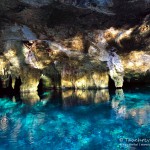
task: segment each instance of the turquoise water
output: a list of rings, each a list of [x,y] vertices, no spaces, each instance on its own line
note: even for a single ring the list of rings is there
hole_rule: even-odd
[[[116,150],[131,150],[133,149],[146,150],[150,149],[150,129],[149,131],[150,123],[150,88],[148,87],[142,89],[126,90],[124,91],[120,89],[115,91],[110,94],[108,90],[90,91],[65,91],[61,92],[55,91],[50,91],[44,92],[38,97],[37,93],[29,95],[27,94],[21,96],[22,101],[13,96],[9,97],[3,95],[0,99],[0,150],[20,150],[18,149],[27,150],[33,149],[40,150],[42,149],[47,150]]]

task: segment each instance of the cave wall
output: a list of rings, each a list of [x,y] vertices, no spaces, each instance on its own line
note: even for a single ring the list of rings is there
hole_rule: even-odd
[[[87,89],[95,89],[108,88],[109,84],[109,75],[114,82],[116,87],[123,87],[124,81],[133,82],[144,82],[149,83],[150,67],[150,13],[150,2],[145,0],[141,1],[128,1],[124,0],[120,2],[119,0],[101,1],[58,1],[46,0],[42,1],[34,0],[15,0],[11,4],[9,0],[6,1],[2,0],[0,3],[1,8],[0,15],[0,64],[0,75],[3,87],[7,88],[10,78],[12,79],[12,86],[14,89],[16,78],[20,77],[22,83],[20,88],[21,92],[36,92],[40,80],[42,81],[45,88],[64,88]]]

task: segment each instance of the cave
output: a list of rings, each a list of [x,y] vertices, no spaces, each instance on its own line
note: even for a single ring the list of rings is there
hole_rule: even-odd
[[[95,150],[112,149],[136,149],[149,148],[149,142],[142,143],[143,138],[149,141],[150,132],[148,132],[150,121],[149,117],[150,107],[149,102],[150,96],[150,4],[150,0],[12,0],[0,0],[0,109],[0,141],[1,149],[12,150],[23,148],[24,149],[72,149],[76,150],[83,149]]]

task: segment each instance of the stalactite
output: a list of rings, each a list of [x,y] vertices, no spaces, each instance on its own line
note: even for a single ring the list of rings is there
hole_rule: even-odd
[[[122,87],[123,85],[123,80],[124,82],[123,78],[124,74],[124,70],[121,60],[117,54],[115,53],[117,52],[110,52],[109,58],[109,62],[108,60],[107,64],[109,68],[109,71],[110,77],[114,80],[116,88],[117,87]]]

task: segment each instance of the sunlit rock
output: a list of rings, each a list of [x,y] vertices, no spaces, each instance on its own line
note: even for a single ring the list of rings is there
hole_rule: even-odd
[[[146,77],[146,73],[149,71],[150,65],[150,56],[148,52],[146,51],[134,51],[130,52],[130,53],[125,56],[127,57],[121,57],[122,63],[124,67],[125,71],[125,77],[129,79],[137,79],[141,77]],[[146,81],[149,82],[149,80]]]
[[[107,64],[109,68],[109,73],[111,78],[114,80],[116,88],[117,87],[122,87],[123,85],[123,80],[124,82],[123,78],[124,74],[124,70],[120,57],[115,53],[117,52],[111,52],[109,56],[109,60],[108,60]]]
[[[41,79],[42,84],[44,88],[48,89],[52,87],[52,82],[50,78],[44,75],[42,75],[40,79]]]
[[[75,88],[78,89],[86,89],[95,88],[96,87],[94,81],[91,77],[91,75],[84,75],[84,76],[80,78],[75,81]]]
[[[139,67],[142,66],[142,70],[140,70],[139,75],[144,73],[148,71],[149,65],[149,54],[144,52],[140,54],[144,55],[139,59],[136,55],[132,53],[126,56],[128,57],[122,57],[124,56],[116,53],[118,52],[112,51],[108,52],[107,47],[107,43],[104,38],[103,34],[99,37],[103,40],[98,40],[98,44],[94,44],[89,50],[89,55],[87,56],[79,52],[75,52],[69,51],[61,46],[57,45],[58,50],[47,51],[48,48],[50,48],[46,41],[29,41],[29,44],[32,45],[29,49],[23,42],[15,41],[10,41],[5,42],[5,49],[4,53],[5,59],[9,60],[10,64],[7,63],[7,66],[9,66],[8,73],[10,75],[14,78],[20,76],[22,68],[21,66],[24,65],[28,68],[33,68],[37,69],[42,70],[43,74],[49,78],[49,83],[45,80],[49,84],[51,84],[56,87],[61,87],[59,86],[65,87],[81,89],[100,88],[104,88],[108,87],[108,74],[106,70],[108,70],[110,76],[114,81],[116,87],[122,87],[124,82],[123,78],[129,75],[129,69],[134,70],[136,67],[139,71]],[[68,67],[60,62],[65,62],[65,64],[68,62]],[[28,55],[31,50],[32,56]],[[61,76],[56,79],[55,80],[56,76]],[[75,58],[79,58],[76,61]],[[61,82],[57,81],[61,79]],[[53,62],[57,62],[56,64]],[[45,72],[45,68],[47,71]],[[90,55],[91,58],[89,59]],[[128,63],[127,61],[128,58]]]
[[[131,38],[131,35],[135,28],[131,28],[127,30],[123,29],[116,29],[113,27],[110,28],[106,30],[105,29],[104,37],[106,38],[107,42],[112,42],[113,41],[117,43],[120,47],[122,47],[124,46],[120,43],[124,40],[126,40]]]
[[[2,85],[3,88],[7,88],[9,86],[10,78],[10,73],[9,68],[10,70],[10,65],[8,61],[7,63],[7,59],[5,57],[1,56],[0,59],[0,76],[2,84]]]
[[[20,41],[13,40],[9,40],[5,42],[4,49],[4,55],[11,64],[13,66],[17,68],[18,68],[22,67],[19,65],[22,65],[24,62],[23,55],[21,49],[22,51],[22,46]]]
[[[24,57],[26,65],[27,64],[34,68],[43,69],[48,66],[51,62],[51,58],[49,54],[49,47],[46,41],[37,40],[39,41],[32,40],[34,41],[24,42],[22,46],[22,50]]]
[[[92,46],[89,48],[89,52],[90,56],[92,56],[93,58],[93,56],[97,59],[101,60],[102,61],[106,61],[108,66],[109,70],[110,77],[114,80],[116,88],[117,87],[122,87],[123,85],[123,77],[124,71],[119,55],[118,56],[116,52],[108,52],[107,47],[108,43],[107,42],[107,36],[101,31],[99,31],[97,35],[96,33],[97,45],[96,43]],[[107,88],[107,79],[105,79],[106,83],[105,85]],[[109,32],[113,32],[113,29],[112,29],[110,30],[109,31]],[[97,78],[96,76],[95,74],[95,78]],[[115,34],[117,34],[116,32]],[[112,38],[111,36],[110,38]],[[103,85],[102,87],[104,87]]]
[[[150,25],[146,24],[141,24],[143,25],[139,27],[140,33],[142,35],[148,33],[150,30]]]
[[[70,49],[72,50],[81,51],[79,52],[84,52],[84,41],[85,43],[83,35],[79,35],[81,34],[74,36],[76,37],[70,38],[70,39],[65,41],[65,46]]]
[[[0,75],[4,75],[5,71],[9,69],[9,63],[7,61],[5,57],[1,56],[0,57]]]
[[[107,42],[109,42],[117,38],[117,37],[123,32],[119,30],[114,28],[115,27],[112,27],[110,28],[106,30],[105,29],[104,36]]]
[[[46,67],[42,70],[42,76],[41,76],[43,87],[48,88],[52,87],[59,88],[61,87],[61,77],[60,72],[56,69],[54,64],[52,64]]]
[[[0,60],[1,65],[0,70],[0,75],[4,75],[4,69],[7,75],[3,76],[3,80],[11,76],[12,80],[12,87],[14,87],[14,79],[20,76],[23,82],[20,89],[27,91],[27,87],[32,84],[26,79],[22,73],[25,67],[33,73],[37,69],[44,78],[38,76],[35,83],[33,76],[34,87],[33,89],[35,92],[39,80],[43,80],[43,85],[48,88],[52,87],[61,88],[92,89],[104,88],[108,87],[108,74],[114,82],[117,88],[123,86],[124,79],[129,80],[133,78],[138,81],[144,78],[145,82],[149,82],[149,39],[149,15],[147,11],[149,5],[149,1],[145,0],[142,4],[139,0],[135,1],[124,1],[122,2],[114,0],[88,1],[89,0],[81,1],[64,0],[60,1],[46,0],[42,1],[36,0],[25,0],[13,1],[12,3],[2,0],[0,4],[1,9],[0,14],[1,21],[0,48],[1,55],[5,60]],[[63,71],[66,70],[65,65],[69,67],[68,71]],[[115,51],[111,52],[111,51],[115,47]],[[29,83],[25,85],[24,85],[26,81]],[[96,11],[100,13],[95,13]],[[133,21],[133,16],[135,17]]]
[[[94,72],[92,77],[93,77],[94,82],[96,86],[96,88],[108,88],[108,85],[109,79],[107,71],[106,73],[100,73]]]
[[[122,47],[121,41],[123,40],[127,40],[131,38],[131,35],[134,29],[135,28],[131,28],[131,29],[124,31],[120,32],[116,38],[115,40],[120,47]]]
[[[93,59],[96,59],[102,61],[108,61],[109,55],[108,51],[107,50],[108,43],[105,37],[104,32],[105,31],[99,30],[97,31],[93,32],[95,33],[90,33],[89,36],[92,40],[93,38],[93,41],[90,46],[88,50],[88,52],[91,57],[96,57]]]
[[[62,79],[61,81],[61,85],[63,89],[66,88],[73,88],[74,86],[72,82],[70,81],[66,81]]]
[[[21,74],[20,76],[22,84],[21,83],[20,90],[22,92],[36,92],[37,90],[40,79],[41,74],[39,70],[38,69],[28,68],[24,68],[21,70]]]

